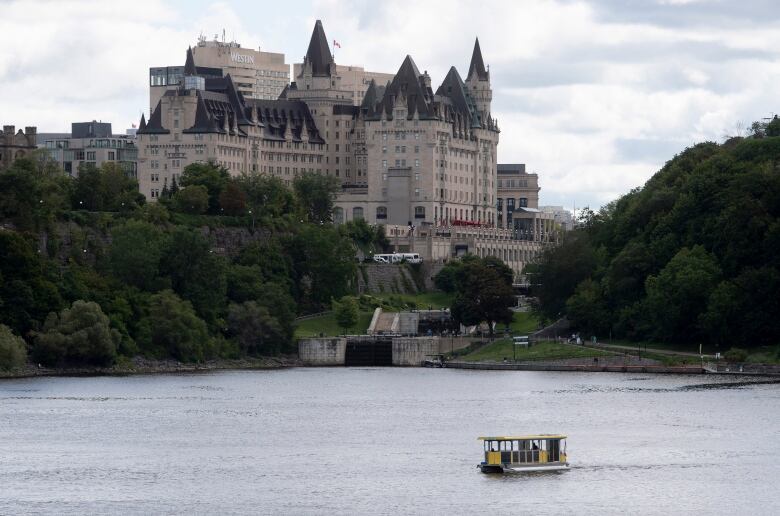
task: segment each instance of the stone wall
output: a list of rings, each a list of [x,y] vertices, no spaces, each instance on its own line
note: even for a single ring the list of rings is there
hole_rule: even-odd
[[[440,341],[439,337],[417,337],[415,338],[394,338],[392,341],[393,365],[400,366],[420,366],[426,355],[436,354],[440,352]]]
[[[432,279],[443,267],[442,263],[423,262],[420,266],[419,279],[420,285],[415,280],[411,267],[404,264],[389,264],[365,263],[360,265],[361,270],[358,275],[359,292],[364,293],[374,294],[381,293],[414,294],[419,292],[422,285],[426,291],[436,289]]]
[[[343,366],[345,362],[346,342],[346,338],[311,338],[309,339],[301,339],[298,343],[298,350],[299,358],[305,365],[316,366]]]

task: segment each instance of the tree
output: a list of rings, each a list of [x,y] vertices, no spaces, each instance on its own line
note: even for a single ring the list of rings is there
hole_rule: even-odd
[[[217,214],[220,212],[219,198],[221,193],[228,184],[230,177],[228,170],[224,167],[211,162],[206,163],[192,163],[185,168],[181,176],[180,185],[183,187],[200,186],[206,189],[208,213]]]
[[[597,335],[603,335],[611,330],[611,314],[605,302],[600,285],[592,279],[588,278],[578,285],[574,293],[566,302],[566,310],[573,327]]]
[[[322,308],[333,298],[339,298],[349,293],[356,273],[356,267],[354,251],[350,241],[338,233],[337,229],[331,226],[322,226],[304,225],[295,236],[290,249],[294,261],[293,266],[294,283],[301,287],[300,302],[312,310]]]
[[[293,189],[300,205],[304,215],[308,221],[315,223],[331,221],[334,203],[340,188],[340,183],[336,177],[306,172],[294,179],[293,184]]]
[[[21,235],[13,232],[0,230],[0,292],[2,304],[0,311],[0,322],[9,325],[15,332],[24,335],[41,321],[49,312],[60,308],[62,301],[57,288],[45,275],[45,263],[41,257]]]
[[[7,326],[0,324],[0,370],[9,370],[22,367],[26,362],[27,354],[27,350],[25,342],[21,337],[14,335],[10,328]]]
[[[112,241],[109,253],[109,257],[113,274],[126,283],[148,291],[152,291],[159,280],[160,261],[165,245],[165,238],[161,230],[148,222],[131,220],[112,230]]]
[[[198,185],[192,185],[181,189],[173,198],[174,205],[178,211],[193,214],[201,214],[206,212],[209,206],[209,196],[206,187]]]
[[[495,323],[511,323],[513,317],[510,308],[514,302],[511,280],[493,260],[487,261],[478,258],[466,261],[457,272],[455,296],[451,309],[453,319],[458,323],[469,326],[484,322],[488,323],[490,334],[492,338]]]
[[[345,334],[358,323],[359,315],[359,306],[356,298],[352,296],[344,296],[338,301],[332,299],[332,308],[334,312],[334,316],[337,323],[343,329]]]
[[[706,309],[710,294],[720,281],[721,272],[713,256],[708,253],[699,245],[692,249],[682,248],[660,272],[657,276],[649,276],[646,282],[647,297],[645,302],[647,318],[652,326],[652,337],[662,341],[675,342],[687,342],[702,337],[702,330],[697,319]]]
[[[236,179],[236,183],[245,194],[247,206],[259,219],[273,220],[294,214],[298,208],[294,195],[281,179],[274,176],[244,173]]]
[[[151,296],[148,315],[142,322],[138,340],[142,350],[148,354],[158,358],[173,357],[182,362],[192,362],[201,361],[211,356],[213,352],[211,339],[205,322],[197,316],[191,303],[183,300],[170,290],[166,290]]]
[[[198,314],[210,324],[214,324],[224,312],[227,285],[224,259],[212,253],[209,242],[200,233],[188,228],[178,227],[170,233],[170,238],[161,258],[161,274],[167,275],[170,279],[172,289],[183,298],[192,302]]]
[[[254,356],[263,355],[274,355],[279,353],[286,344],[284,333],[277,319],[273,317],[267,308],[253,301],[248,301],[241,304],[230,304],[228,311],[228,327],[230,334],[234,336],[241,350],[246,354]]]
[[[78,300],[74,302],[71,308],[63,310],[58,314],[51,312],[44,323],[42,332],[34,332],[33,358],[38,362],[52,366],[89,364],[105,366],[113,364],[116,358],[116,346],[120,339],[119,332],[110,328],[109,320],[97,303]]]
[[[0,172],[0,217],[12,220],[22,230],[35,230],[51,222],[66,209],[69,202],[72,182],[49,157],[45,150],[38,150],[28,157],[15,160],[10,167]]]
[[[224,214],[233,216],[242,215],[246,212],[246,195],[235,181],[229,181],[224,189],[220,194],[219,199],[219,203]]]

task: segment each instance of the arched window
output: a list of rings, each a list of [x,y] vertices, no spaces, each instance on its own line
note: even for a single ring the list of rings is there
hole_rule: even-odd
[[[363,209],[362,207],[354,207],[352,211],[352,216],[353,220],[363,219],[364,218]]]
[[[344,221],[344,213],[342,208],[337,206],[334,210],[333,215],[334,219],[334,223],[339,224],[343,223]]]
[[[380,206],[376,208],[376,219],[387,219],[387,208],[383,206]]]

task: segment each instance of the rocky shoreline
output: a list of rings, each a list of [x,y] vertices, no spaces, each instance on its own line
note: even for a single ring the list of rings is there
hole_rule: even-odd
[[[135,357],[118,363],[111,367],[89,367],[55,368],[40,367],[34,364],[27,364],[25,367],[9,371],[0,371],[0,379],[54,376],[112,376],[160,374],[195,373],[224,370],[276,369],[303,365],[296,356],[284,355],[275,357],[211,360],[199,363],[184,363],[174,360],[155,360],[142,357]]]

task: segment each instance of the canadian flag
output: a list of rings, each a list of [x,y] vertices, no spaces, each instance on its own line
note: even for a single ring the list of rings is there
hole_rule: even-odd
[[[334,48],[336,47],[341,48],[341,46],[334,38],[333,43]]]

